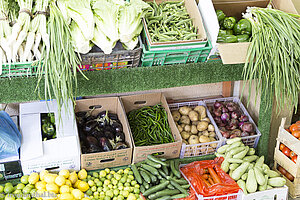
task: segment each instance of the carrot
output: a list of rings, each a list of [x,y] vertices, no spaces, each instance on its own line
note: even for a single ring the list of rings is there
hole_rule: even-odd
[[[201,178],[206,185],[207,183],[207,186],[211,186],[211,185],[208,181],[203,178],[204,177],[200,175]]]
[[[203,174],[202,176],[206,181],[209,177],[209,175],[207,174]]]
[[[214,185],[215,184],[213,180],[211,180],[213,179],[209,177],[208,180],[211,185]]]
[[[208,170],[212,178],[215,183],[221,183],[221,179],[220,178],[217,174],[214,169],[210,167],[209,169],[208,167]]]

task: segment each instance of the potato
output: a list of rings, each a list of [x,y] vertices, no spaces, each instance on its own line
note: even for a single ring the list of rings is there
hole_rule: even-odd
[[[186,124],[180,124],[180,125],[182,128],[183,130]]]
[[[207,150],[208,145],[201,145],[201,150],[200,148],[201,154],[199,155],[204,154],[208,151]]]
[[[179,108],[179,113],[182,115],[188,115],[188,114],[192,109],[190,107],[184,106]]]
[[[195,111],[199,113],[199,120],[201,120],[207,116],[206,113],[206,108],[203,106],[197,106],[194,108],[194,112]]]
[[[207,117],[204,118],[200,121],[205,121],[209,123],[211,123],[210,119]]]
[[[215,131],[215,129],[213,125],[211,124],[209,124],[207,129],[210,133],[211,132]]]
[[[182,117],[181,115],[180,122],[183,124],[188,124],[189,125],[190,124],[190,120],[188,116],[184,115]]]
[[[210,142],[210,140],[208,136],[201,135],[199,138],[199,142],[202,143],[206,143]]]
[[[198,132],[196,125],[191,125],[191,130],[190,130],[192,134],[197,134]]]
[[[180,133],[184,130],[183,129],[180,125],[177,125],[177,127]]]
[[[185,125],[184,130],[184,131],[189,132],[191,132],[191,126],[189,125]]]
[[[192,124],[193,125],[197,126],[200,121],[193,121]]]
[[[185,140],[189,139],[189,138],[191,134],[189,132],[183,131],[182,130],[181,135],[182,139],[186,139]]]
[[[176,111],[172,111],[172,115],[175,122],[179,121],[181,116],[178,110],[174,110]]]
[[[211,132],[209,132],[209,137],[213,137],[213,139],[216,135],[217,134],[213,131]]]
[[[195,111],[191,110],[193,111],[190,111],[188,115],[191,121],[198,121],[199,114]]]
[[[213,143],[209,145],[212,146],[210,147],[217,148],[217,143]],[[209,138],[211,142],[216,141],[216,139],[212,137],[209,137]]]
[[[198,132],[198,136],[199,138],[202,134],[203,136],[203,132]]]
[[[202,135],[209,137],[207,136],[209,136],[209,132],[207,130],[203,130],[205,131],[202,131]]]
[[[184,139],[181,141],[186,144],[187,146],[188,144],[188,142]]]
[[[189,139],[188,140],[189,144],[199,144],[199,137],[196,135],[191,135]]]
[[[202,131],[206,130],[208,126],[208,122],[204,121],[202,121],[198,123],[197,128],[198,131]]]

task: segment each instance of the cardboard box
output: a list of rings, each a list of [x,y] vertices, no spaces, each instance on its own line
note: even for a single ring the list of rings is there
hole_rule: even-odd
[[[143,24],[148,41],[146,42],[149,42],[148,46],[164,46],[168,45],[167,49],[180,49],[180,47],[178,47],[178,43],[180,45],[186,45],[190,44],[188,48],[197,48],[205,46],[205,44],[203,44],[203,41],[207,41],[207,37],[206,32],[204,28],[203,21],[199,11],[197,8],[197,3],[193,0],[184,0],[184,5],[187,10],[188,13],[193,22],[193,25],[197,27],[198,31],[198,36],[196,40],[184,40],[180,41],[160,42],[152,42],[150,37],[145,19],[143,19]],[[155,1],[158,5],[159,4],[164,1],[162,0],[157,0]],[[144,0],[147,2],[151,2],[154,0]],[[177,0],[166,0],[169,1],[179,1]],[[200,46],[196,44],[198,43],[202,43]],[[172,48],[171,47],[176,45],[176,47]]]
[[[235,16],[238,20],[241,19],[242,15],[241,13],[245,13],[248,6],[265,7],[269,4],[269,0],[246,0],[242,1],[222,0],[199,0],[198,6],[200,10],[207,10],[204,12],[202,11],[201,14],[207,29],[209,38],[212,41],[213,47],[212,53],[217,52],[219,53],[222,59],[223,64],[234,64],[245,63],[247,55],[247,51],[250,43],[249,42],[241,43],[216,43],[218,32],[219,30],[217,18],[215,12],[213,12],[212,7],[204,4],[212,4],[215,10],[219,9],[223,11],[228,16]],[[291,0],[275,0],[271,2],[277,10],[278,9],[291,13],[296,13],[296,10]],[[215,27],[208,27],[213,26]]]
[[[149,154],[160,153],[160,157],[169,158],[167,159],[174,158],[179,158],[182,143],[182,139],[173,119],[166,100],[165,96],[161,93],[152,93],[150,94],[146,94],[127,96],[121,97],[121,100],[124,107],[126,113],[132,110],[138,109],[145,106],[151,106],[155,105],[159,103],[164,107],[167,113],[168,117],[168,122],[170,126],[175,142],[157,145],[147,146],[135,146],[133,138],[132,142],[134,146],[133,153],[133,158],[132,162],[135,163],[145,160]]]
[[[68,110],[66,110],[64,105],[62,106],[61,119],[58,119],[58,110],[56,100],[48,102],[37,102],[20,104],[20,129],[22,137],[20,152],[20,157],[22,168],[24,174],[29,174],[33,172],[38,172],[45,169],[56,171],[60,171],[61,169],[78,170],[80,169],[80,151],[78,135],[74,114],[73,106],[71,101],[68,102]],[[54,113],[56,125],[56,134],[57,138],[44,141],[42,141],[41,120],[41,113],[50,113],[48,112]]]
[[[132,155],[133,148],[132,141],[126,116],[126,114],[122,106],[120,99],[117,97],[109,97],[107,98],[101,98],[85,99],[76,101],[75,112],[82,111],[88,111],[94,107],[95,109],[92,114],[95,115],[102,111],[108,110],[109,112],[116,113],[119,119],[123,126],[123,131],[125,135],[125,141],[129,148],[107,152],[92,153],[86,154],[81,154],[81,167],[87,170],[93,170],[119,166],[128,165],[131,163]]]

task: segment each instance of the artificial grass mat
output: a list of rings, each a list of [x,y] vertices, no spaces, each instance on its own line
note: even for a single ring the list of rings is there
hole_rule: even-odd
[[[224,65],[219,61],[214,62],[171,65],[150,67],[144,67],[98,71],[83,72],[89,79],[88,81],[78,72],[78,88],[76,96],[91,96],[105,94],[119,93],[167,88],[184,86],[218,82],[242,80],[242,75],[243,65]],[[33,77],[24,78],[0,79],[0,103],[4,103],[23,102],[44,99],[44,87],[43,80],[41,81],[40,90],[40,98],[37,92],[34,92],[37,84],[37,78]]]

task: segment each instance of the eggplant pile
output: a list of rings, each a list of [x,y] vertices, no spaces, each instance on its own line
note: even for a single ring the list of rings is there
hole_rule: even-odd
[[[125,142],[125,135],[123,131],[123,127],[121,123],[118,118],[117,114],[111,113],[107,111],[103,111],[95,116],[92,115],[93,109],[88,111],[82,111],[75,113],[77,122],[82,152],[84,154],[88,153],[105,152],[127,148],[128,147]]]
[[[218,126],[221,133],[223,137],[228,138],[230,138],[252,136],[256,134],[255,129],[253,123],[249,122],[249,117],[241,112],[239,106],[235,103],[231,101],[225,102],[216,101],[213,105],[209,107],[209,109],[215,121]]]

